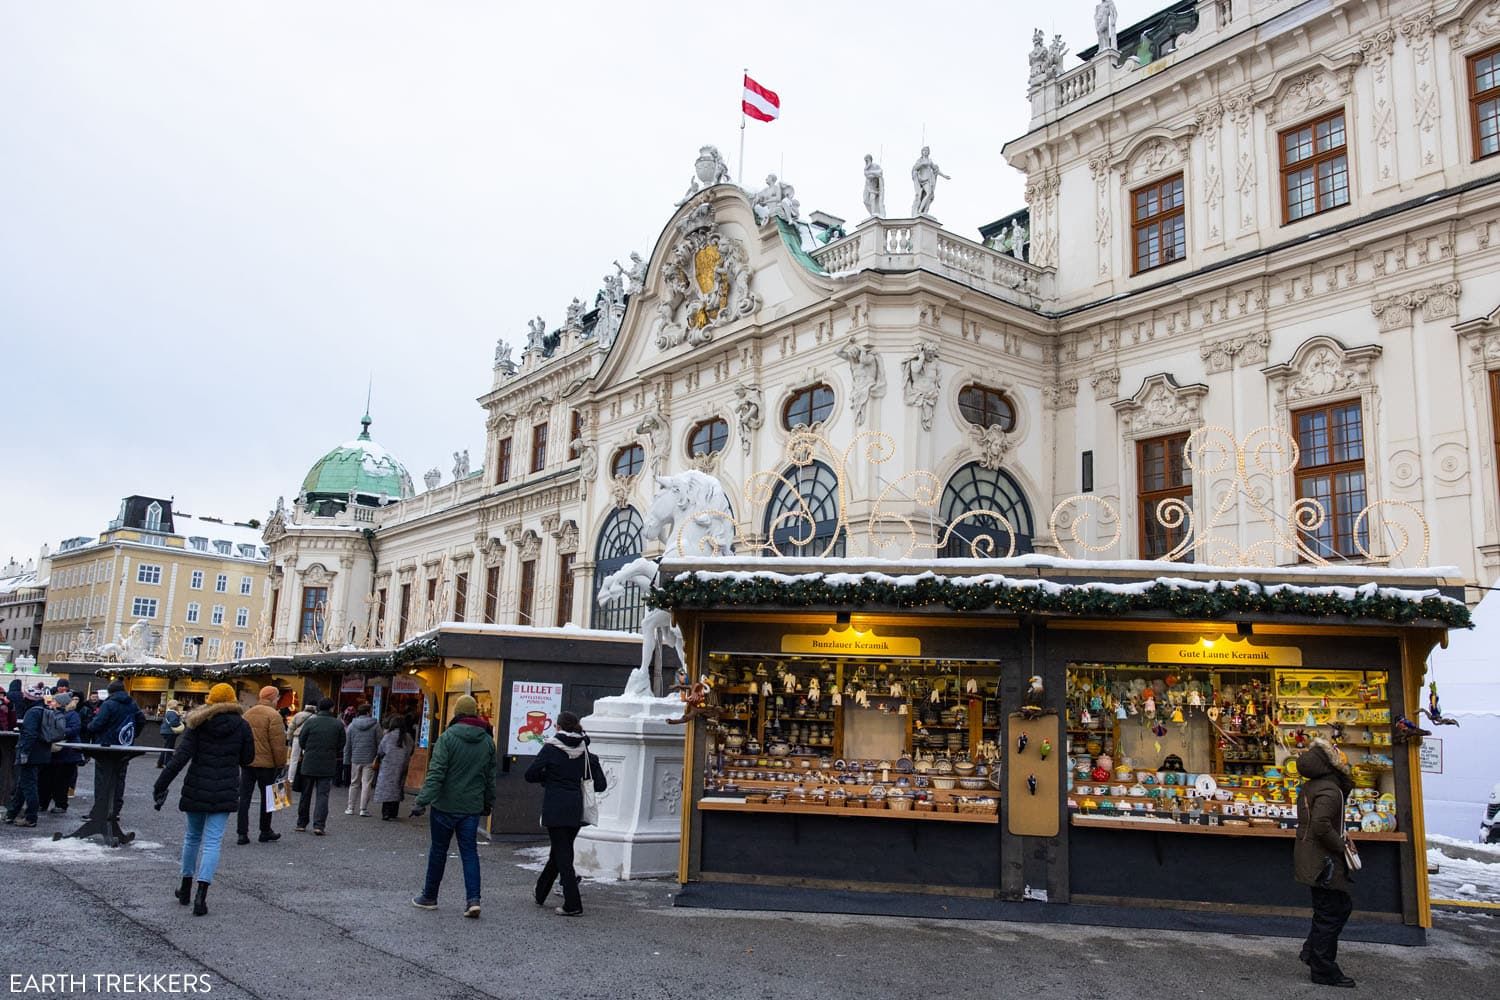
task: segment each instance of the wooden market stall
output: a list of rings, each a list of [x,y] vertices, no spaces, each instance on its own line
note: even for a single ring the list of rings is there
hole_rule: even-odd
[[[1298,754],[1317,736],[1334,739],[1351,759],[1356,787],[1346,817],[1365,857],[1356,892],[1356,924],[1382,940],[1418,941],[1429,924],[1417,752],[1396,733],[1398,718],[1415,718],[1426,655],[1453,628],[1469,623],[1461,583],[1420,571],[1289,568],[1253,571],[1139,564],[1026,559],[913,563],[795,560],[667,561],[654,601],[673,609],[686,638],[692,676],[712,685],[711,711],[689,727],[679,905],[868,908],[939,914],[960,900],[967,914],[1178,926],[1207,914],[1243,929],[1305,914],[1309,894],[1291,878]]]

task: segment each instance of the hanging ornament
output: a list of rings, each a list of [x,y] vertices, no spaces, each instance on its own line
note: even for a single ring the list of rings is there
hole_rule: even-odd
[[[1093,718],[1086,707],[1082,712],[1080,718],[1081,725],[1085,728],[1090,728],[1093,723]]]
[[[1124,703],[1117,703],[1115,711],[1116,718],[1122,720],[1127,718],[1127,710]]]
[[[1181,707],[1175,707],[1171,716],[1171,721],[1175,723],[1183,723],[1185,720]]]

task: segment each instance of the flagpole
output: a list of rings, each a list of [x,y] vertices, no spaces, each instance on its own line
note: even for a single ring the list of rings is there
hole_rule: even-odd
[[[748,75],[748,67],[744,67],[742,73],[742,110],[740,131],[741,131],[739,152],[737,184],[742,186],[743,176],[744,151],[746,122],[743,100],[744,80]]]

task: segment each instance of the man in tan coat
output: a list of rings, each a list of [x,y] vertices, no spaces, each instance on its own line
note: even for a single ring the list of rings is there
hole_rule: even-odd
[[[260,690],[258,703],[244,712],[244,719],[251,729],[255,745],[255,755],[251,765],[241,768],[238,804],[238,845],[249,844],[249,811],[254,789],[258,786],[260,790],[260,842],[274,842],[281,836],[272,829],[272,813],[266,809],[267,790],[287,763],[288,755],[286,729],[276,705],[280,692],[275,686],[269,685]]]

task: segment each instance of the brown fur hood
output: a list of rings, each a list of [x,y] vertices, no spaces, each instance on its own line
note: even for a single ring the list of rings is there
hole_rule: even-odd
[[[1333,771],[1339,772],[1347,779],[1351,778],[1350,764],[1347,756],[1326,738],[1321,736],[1312,740],[1308,750],[1298,757],[1298,772],[1304,778],[1311,779],[1323,776]]]
[[[244,709],[238,702],[222,702],[213,704],[207,704],[194,709],[185,716],[185,725],[189,728],[197,728],[209,720],[221,714],[232,713],[243,715]]]

